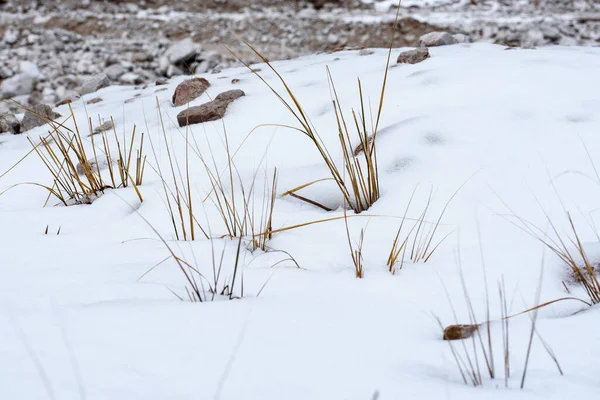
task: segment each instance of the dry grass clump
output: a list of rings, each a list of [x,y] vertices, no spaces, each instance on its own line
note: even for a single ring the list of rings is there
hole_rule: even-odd
[[[368,113],[361,82],[358,78],[358,98],[360,106],[358,110],[352,109],[349,115],[345,115],[329,68],[327,68],[327,74],[336,120],[339,148],[342,153],[343,163],[336,162],[323,140],[317,129],[310,120],[305,110],[291,88],[283,77],[274,67],[267,58],[246,41],[238,37],[250,50],[262,60],[275,75],[285,89],[278,91],[257,72],[232,52],[235,56],[265,84],[282,103],[298,123],[299,127],[285,126],[303,134],[310,140],[320,155],[328,170],[330,175],[329,179],[334,181],[345,203],[356,213],[360,213],[368,209],[379,199],[380,193],[377,159],[376,140],[379,125],[382,112],[394,34],[397,26],[399,8],[393,27],[392,36],[385,69],[375,121]],[[329,209],[313,200],[300,196],[296,192],[315,183],[324,181],[320,179],[287,191],[286,194],[293,194],[299,199],[327,210]],[[359,154],[355,154],[352,142],[354,137],[359,141],[358,145],[364,150]]]
[[[449,232],[438,240],[436,240],[437,234],[443,217],[451,200],[452,200],[458,191],[450,198],[433,223],[428,221],[430,213],[433,193],[431,189],[426,203],[423,209],[417,218],[413,220],[412,224],[407,233],[403,231],[406,221],[408,221],[407,216],[417,189],[415,186],[408,203],[391,247],[387,262],[388,270],[393,274],[403,267],[404,263],[407,258],[414,263],[427,263],[432,256],[441,244],[452,232]]]
[[[135,126],[129,143],[125,148],[115,132],[115,139],[118,149],[118,155],[115,160],[111,154],[110,144],[106,134],[102,134],[103,150],[96,146],[91,125],[91,120],[89,121],[91,153],[86,149],[87,140],[82,135],[72,109],[69,104],[70,112],[68,119],[73,120],[74,130],[69,129],[62,123],[50,120],[36,113],[38,117],[43,118],[50,126],[49,134],[39,138],[39,143],[34,143],[32,139],[28,137],[34,152],[44,164],[54,179],[51,185],[37,183],[23,183],[44,187],[49,193],[46,205],[52,196],[67,206],[73,204],[89,204],[104,193],[105,189],[114,189],[132,186],[141,202],[143,198],[137,186],[142,185],[146,158],[143,154],[143,133],[139,145],[135,144]],[[110,178],[102,177],[101,166],[107,166]],[[135,151],[135,171],[131,173],[132,165],[132,155]],[[9,171],[25,159],[30,152],[12,167]]]

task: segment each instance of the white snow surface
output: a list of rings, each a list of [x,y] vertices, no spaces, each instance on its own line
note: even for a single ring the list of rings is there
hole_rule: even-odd
[[[430,49],[431,58],[419,64],[391,67],[377,144],[382,196],[371,209],[348,221],[354,241],[365,226],[364,279],[355,279],[343,221],[317,224],[275,234],[269,246],[292,254],[301,268],[288,261],[272,266],[286,256],[281,253],[244,252],[244,298],[203,303],[180,301],[171,291],[185,297],[184,279],[175,262],[164,262],[139,279],[169,253],[140,215],[144,216],[171,245],[210,278],[212,266],[210,241],[175,242],[160,180],[150,166],[167,168],[168,160],[156,105],[160,103],[166,131],[181,165],[185,154],[185,129],[176,128],[176,114],[186,107],[173,108],[169,100],[181,76],[158,88],[108,87],[72,103],[80,127],[88,117],[114,118],[118,134],[128,136],[135,125],[152,139],[159,159],[145,145],[149,159],[140,204],[132,188],[108,191],[91,205],[43,207],[48,192],[31,185],[18,186],[0,196],[0,399],[371,399],[376,391],[381,399],[538,399],[593,398],[600,389],[600,309],[566,301],[541,309],[537,327],[565,370],[563,377],[535,338],[524,390],[518,390],[531,326],[527,315],[511,319],[511,377],[508,390],[503,381],[501,324],[492,322],[497,379],[485,378],[482,389],[464,385],[434,315],[447,324],[469,322],[457,268],[459,258],[479,322],[485,319],[481,249],[487,274],[492,320],[500,317],[496,282],[504,276],[512,314],[534,305],[537,286],[542,283],[541,302],[565,296],[586,297],[582,289],[568,282],[565,266],[536,240],[515,226],[515,214],[543,229],[547,224],[542,207],[552,216],[560,232],[569,230],[562,206],[570,210],[592,257],[599,255],[596,237],[586,222],[594,219],[600,192],[586,149],[595,160],[600,151],[600,48],[566,47],[508,50],[492,44],[464,44]],[[302,194],[334,207],[335,211],[325,212],[280,193],[328,174],[309,139],[295,131],[270,126],[248,133],[259,124],[297,124],[263,83],[243,67],[205,76],[212,83],[208,93],[189,104],[199,105],[223,91],[240,88],[247,95],[231,104],[223,120],[192,126],[190,132],[207,156],[210,145],[219,168],[224,167],[223,132],[225,126],[241,179],[248,186],[256,173],[258,189],[276,166],[279,173],[274,228],[343,215],[336,189],[327,183],[309,188]],[[352,50],[274,63],[296,93],[336,160],[342,161],[325,67],[330,66],[344,110],[359,106],[355,79],[359,76],[375,111],[377,105],[387,50],[380,49],[365,57]],[[407,263],[393,276],[384,263],[414,186],[419,185],[408,216],[417,218],[432,189],[432,219],[462,185],[445,213],[438,238],[451,233],[427,263]],[[216,238],[226,233],[210,199],[201,205],[210,188],[200,161],[192,153],[190,164],[197,216]],[[52,183],[44,165],[32,154],[0,180],[0,191],[22,182]],[[32,148],[25,135],[4,135],[0,137],[0,172],[5,172]],[[228,239],[214,239],[217,258],[225,247],[225,261],[231,263],[236,243]],[[265,65],[256,64],[268,81],[281,88]],[[47,132],[47,126],[27,132],[32,141]],[[84,106],[92,97],[103,97],[102,103]],[[459,315],[454,318],[444,287]],[[68,105],[56,110],[67,117]]]

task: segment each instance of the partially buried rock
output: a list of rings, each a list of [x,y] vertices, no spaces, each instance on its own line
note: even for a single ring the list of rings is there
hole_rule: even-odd
[[[202,78],[194,78],[192,79],[186,80],[179,84],[175,90],[172,101],[174,106],[176,107],[184,105],[199,97],[206,91],[210,84],[206,79]]]
[[[401,53],[397,59],[397,63],[402,63],[415,64],[423,61],[430,57],[429,50],[426,48],[417,48],[412,50]]]
[[[479,328],[479,325],[465,325],[460,324],[456,325],[451,325],[445,328],[443,335],[443,339],[448,341],[465,339],[471,337],[475,331]]]
[[[39,126],[41,126],[52,120],[58,119],[62,115],[55,113],[49,105],[40,104],[32,107],[31,111],[26,112],[21,123],[21,132],[25,132]]]
[[[449,33],[447,32],[431,32],[420,37],[420,46],[427,47],[432,47],[439,46],[450,45],[458,43],[458,40]]]
[[[181,127],[194,124],[221,119],[224,115],[230,103],[239,98],[246,95],[243,91],[238,89],[239,90],[231,90],[220,94],[212,101],[199,106],[189,108],[179,113],[177,117],[180,128]]]
[[[0,133],[7,132],[14,134],[20,133],[20,123],[13,113],[8,112],[0,113]]]
[[[99,134],[106,131],[113,129],[114,126],[112,120],[109,120],[103,123],[99,126],[94,129],[92,134]]]
[[[98,175],[100,170],[108,167],[108,162],[106,158],[100,159],[92,158],[82,165],[81,163],[77,163],[76,170],[79,175],[85,175],[87,171]]]
[[[110,86],[110,81],[109,77],[105,74],[99,74],[89,79],[83,83],[81,90],[81,95],[83,95],[95,92],[100,89]]]
[[[103,101],[103,99],[99,97],[95,97],[97,98],[94,98],[86,102],[87,105],[90,105],[98,103],[102,101]]]

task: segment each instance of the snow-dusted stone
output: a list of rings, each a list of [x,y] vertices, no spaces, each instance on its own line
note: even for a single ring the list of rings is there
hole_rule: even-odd
[[[0,115],[0,133],[8,132],[14,134],[20,133],[20,123],[13,113],[7,112],[2,112]]]
[[[114,128],[114,126],[112,120],[108,120],[95,128],[94,127],[93,134],[99,134],[103,132],[108,131]]]
[[[457,42],[458,43],[471,43],[472,41],[472,40],[469,36],[464,34],[458,33],[459,34],[454,34],[453,37]]]
[[[374,51],[370,49],[368,49],[364,48],[366,49],[361,49],[359,52],[359,56],[366,56],[374,54]]]
[[[119,64],[114,64],[105,69],[105,73],[111,81],[116,81],[123,75],[127,72],[127,70],[123,65]]]
[[[11,45],[15,44],[19,40],[20,34],[18,29],[12,28],[7,30],[6,30],[4,34],[3,40],[6,44]]]
[[[86,162],[88,163],[90,168],[94,173],[98,174],[100,170],[104,169],[108,167],[108,161],[104,157],[102,158],[91,158]],[[76,168],[77,173],[80,175],[84,175],[85,173],[83,165],[81,163],[77,163]]]
[[[450,45],[458,43],[458,40],[451,35],[450,33],[446,32],[431,32],[420,37],[420,46],[425,47],[432,47],[439,46]]]
[[[31,108],[31,111],[27,111],[24,116],[21,122],[21,132],[25,132],[39,126],[46,124],[47,120],[54,120],[62,116],[61,115],[53,111],[49,105],[44,104],[40,104]]]
[[[195,107],[191,107],[179,113],[177,117],[180,128],[181,127],[194,124],[221,119],[224,115],[229,105],[235,100],[245,95],[244,91],[237,89],[239,90],[232,90],[219,94],[213,101]]]
[[[81,89],[81,95],[83,95],[95,92],[100,89],[110,86],[110,81],[109,77],[105,74],[99,74],[84,82]]]
[[[30,94],[34,89],[37,82],[41,76],[41,74],[36,64],[28,61],[23,61],[19,63],[19,73],[3,81],[0,85],[0,97],[4,99]]]
[[[192,79],[186,80],[179,84],[175,90],[172,100],[174,107],[182,106],[188,103],[201,96],[208,88],[210,84],[206,79],[202,78],[194,78]]]
[[[421,62],[430,57],[428,48],[423,47],[417,48],[412,50],[406,51],[402,53],[398,56],[397,63],[402,63],[415,64]]]
[[[140,75],[133,72],[129,72],[124,74],[119,78],[119,82],[123,84],[132,85],[139,84],[143,82],[144,81],[142,77]]]
[[[171,64],[178,64],[184,62],[189,62],[193,61],[198,53],[198,48],[197,44],[193,42],[190,38],[187,38],[173,44],[169,47],[165,53],[165,55]]]

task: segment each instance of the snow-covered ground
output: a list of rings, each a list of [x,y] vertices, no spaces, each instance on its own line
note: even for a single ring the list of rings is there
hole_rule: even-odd
[[[18,186],[0,197],[0,399],[371,399],[376,391],[381,399],[536,399],[593,398],[600,388],[600,309],[575,302],[561,302],[541,310],[537,328],[554,351],[564,371],[563,377],[535,338],[524,391],[518,390],[531,327],[527,315],[511,319],[511,373],[508,389],[504,388],[501,323],[491,323],[498,379],[484,379],[483,389],[465,386],[434,315],[447,324],[469,322],[457,265],[460,261],[479,322],[485,320],[481,249],[487,275],[493,321],[501,316],[496,282],[504,276],[512,314],[533,306],[543,264],[541,302],[569,295],[585,298],[582,288],[569,282],[565,265],[512,223],[517,215],[544,229],[547,225],[541,206],[552,216],[559,230],[568,230],[561,203],[571,211],[592,256],[598,254],[597,238],[586,223],[597,208],[600,189],[585,150],[600,155],[600,48],[566,47],[508,50],[493,44],[464,44],[430,49],[431,57],[420,64],[391,67],[377,147],[382,196],[370,210],[348,220],[355,240],[365,227],[364,278],[356,280],[342,220],[276,233],[269,245],[292,255],[301,268],[288,261],[275,265],[286,254],[243,251],[244,298],[203,303],[180,301],[173,293],[185,297],[185,279],[172,259],[149,271],[169,254],[142,216],[166,239],[171,247],[211,278],[211,241],[201,238],[193,242],[175,242],[160,180],[154,170],[169,163],[156,105],[158,98],[170,147],[183,166],[186,131],[176,127],[176,115],[186,107],[173,108],[169,100],[181,77],[160,88],[109,87],[71,104],[81,127],[88,117],[115,120],[117,132],[128,136],[135,125],[152,139],[158,158],[145,145],[148,160],[140,204],[132,188],[108,191],[91,205],[42,207],[48,193],[36,186]],[[280,193],[328,174],[310,140],[295,131],[267,126],[250,133],[259,124],[296,124],[287,111],[259,79],[241,67],[208,76],[211,97],[230,89],[242,89],[247,95],[231,104],[224,120],[191,126],[190,134],[206,157],[211,147],[219,169],[226,165],[223,141],[225,128],[241,179],[248,188],[255,174],[260,189],[274,167],[279,168],[278,192],[273,219],[275,229],[343,215],[335,187],[323,183],[302,193],[336,209],[329,213]],[[359,106],[355,78],[359,77],[375,109],[387,52],[378,49],[371,56],[349,51],[300,58],[274,64],[287,80],[338,161],[337,134],[325,67],[330,66],[344,110]],[[444,216],[438,237],[451,233],[427,263],[407,263],[393,276],[385,267],[389,249],[413,189],[418,186],[409,217],[418,217],[432,188],[432,220],[463,183]],[[191,153],[190,168],[197,217],[216,238],[226,233],[211,200],[202,203],[210,188],[200,160]],[[22,182],[52,183],[44,166],[33,154],[0,180],[0,190]],[[32,148],[25,135],[0,137],[0,173],[7,170]],[[225,262],[231,265],[237,241],[213,239],[217,259],[225,247]],[[27,132],[33,140],[46,133],[47,126]],[[266,65],[255,65],[279,89]],[[457,322],[443,289],[447,288],[458,315]],[[209,100],[206,94],[190,103],[193,107]],[[105,99],[98,104],[83,105],[94,96]],[[67,117],[67,105],[55,110]]]

